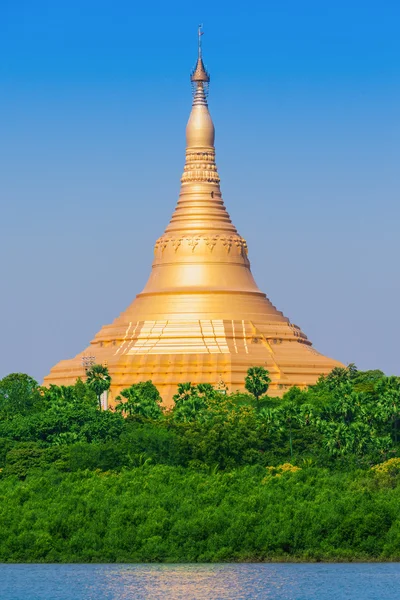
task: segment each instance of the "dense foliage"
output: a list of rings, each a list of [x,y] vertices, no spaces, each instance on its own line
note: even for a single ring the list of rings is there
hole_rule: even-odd
[[[88,385],[78,380],[75,386],[42,388],[28,375],[12,374],[0,381],[0,561],[171,561],[400,559],[400,460],[399,443],[400,379],[376,371],[360,372],[354,366],[336,370],[306,390],[291,388],[281,399],[266,396],[269,380],[266,370],[250,370],[247,388],[252,394],[224,394],[209,385],[180,384],[171,410],[162,409],[160,394],[151,381],[133,385],[121,393],[115,410],[101,410],[96,368]]]

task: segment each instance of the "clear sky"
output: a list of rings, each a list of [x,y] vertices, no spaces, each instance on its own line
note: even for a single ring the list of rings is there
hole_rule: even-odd
[[[150,271],[154,241],[163,232],[176,203],[184,161],[185,127],[191,104],[189,73],[195,62],[197,23],[204,22],[204,58],[211,75],[209,106],[216,128],[217,159],[224,198],[235,225],[247,240],[255,279],[273,303],[306,332],[318,350],[343,362],[399,374],[400,304],[400,178],[400,2],[394,1],[317,0],[181,2],[102,0],[1,0],[0,5],[0,332],[0,377],[15,371],[27,372],[41,380],[53,364],[83,350],[102,325],[112,321],[142,289]]]

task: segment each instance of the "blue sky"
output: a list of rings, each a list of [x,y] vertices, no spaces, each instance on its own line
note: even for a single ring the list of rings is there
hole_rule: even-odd
[[[212,77],[209,102],[216,129],[217,158],[224,198],[235,225],[247,240],[256,281],[273,303],[305,331],[317,349],[344,362],[399,374],[400,302],[399,254],[400,72],[400,5],[396,2],[260,2],[161,2],[2,0],[0,7],[0,272],[2,287],[0,298],[0,376],[15,371],[28,372],[40,380],[53,364],[82,350],[102,325],[113,320],[143,288],[150,270],[154,240],[162,233],[175,206],[184,159],[184,132],[191,101],[189,74],[196,57],[196,30],[199,22],[204,22],[204,58]]]

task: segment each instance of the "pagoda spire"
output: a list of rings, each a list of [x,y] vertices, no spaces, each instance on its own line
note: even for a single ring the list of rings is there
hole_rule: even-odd
[[[219,234],[239,235],[231,220],[223,202],[220,187],[220,179],[215,160],[215,130],[208,106],[207,99],[210,76],[204,65],[202,53],[202,26],[198,27],[198,55],[196,64],[191,73],[190,79],[193,87],[193,98],[192,107],[186,129],[186,157],[184,171],[181,180],[181,189],[177,205],[165,233],[187,233],[194,234],[212,231]]]

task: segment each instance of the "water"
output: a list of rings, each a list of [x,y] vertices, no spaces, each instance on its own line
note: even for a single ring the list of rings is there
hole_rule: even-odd
[[[256,600],[391,600],[400,598],[400,563],[385,564],[251,564],[183,565],[0,565],[0,600],[171,600],[221,600],[225,599]]]

